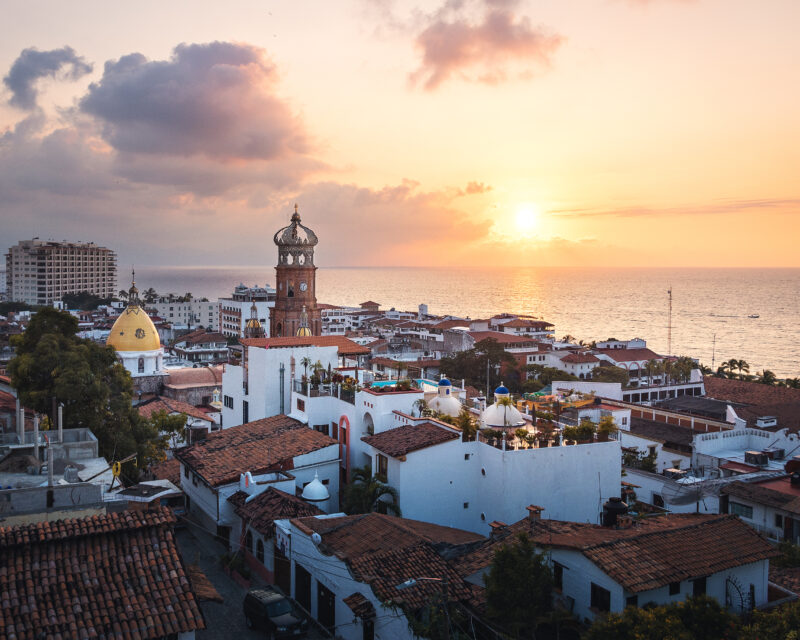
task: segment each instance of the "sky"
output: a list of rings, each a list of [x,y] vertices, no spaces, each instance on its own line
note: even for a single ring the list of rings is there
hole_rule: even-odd
[[[410,3],[399,0],[160,2],[6,0],[3,4],[4,37],[0,42],[0,249],[30,237],[96,242],[118,251],[120,265],[262,265],[275,263],[274,231],[287,223],[296,202],[304,222],[318,234],[317,266],[445,266],[800,267],[800,38],[800,2],[787,0],[443,0]]]

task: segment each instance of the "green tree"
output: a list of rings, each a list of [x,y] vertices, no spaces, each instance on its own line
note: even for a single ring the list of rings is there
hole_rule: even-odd
[[[495,553],[488,574],[484,577],[487,606],[487,617],[506,629],[516,638],[533,637],[538,620],[552,610],[552,591],[553,583],[552,574],[544,554],[538,552],[533,542],[525,532],[520,532],[508,543],[501,544]]]
[[[478,428],[478,422],[467,407],[463,407],[456,419],[455,424],[462,432],[462,441],[471,441],[475,439]]]
[[[774,386],[777,382],[777,377],[773,371],[764,369],[758,377],[758,382],[765,385]]]
[[[64,428],[89,428],[97,439],[100,454],[110,460],[118,460],[136,453],[138,466],[143,469],[150,461],[164,458],[164,443],[154,425],[139,416],[132,404],[133,387],[130,375],[118,362],[113,347],[103,346],[77,337],[77,318],[49,307],[40,310],[32,319],[24,333],[13,338],[17,356],[9,363],[8,371],[24,405],[40,413],[49,414],[51,424],[55,424],[54,405],[59,402],[64,404]],[[128,467],[128,476],[135,476],[132,465]]]
[[[717,601],[707,596],[701,596],[676,603],[658,607],[647,606],[640,608],[629,605],[622,614],[611,614],[594,622],[584,637],[584,640],[639,640],[645,638],[649,640],[718,640],[731,639],[737,636],[737,618],[723,609]]]
[[[610,366],[602,366],[602,365],[592,370],[592,380],[599,382],[619,382],[624,387],[628,385],[629,381],[629,375],[626,369],[612,365]]]
[[[738,640],[800,640],[800,601],[796,601],[768,612],[753,611],[751,622],[741,629]]]
[[[164,449],[168,448],[172,448],[176,446],[185,439],[185,428],[187,420],[187,415],[182,413],[172,415],[168,414],[165,410],[161,410],[152,414],[148,419],[149,423],[158,433]]]
[[[151,287],[144,291],[142,295],[144,302],[150,304],[155,302],[159,299],[159,295],[154,288]]]
[[[89,292],[85,292],[64,294],[62,297],[63,304],[69,309],[90,310],[94,310],[103,305],[110,305],[112,298],[102,298]]]
[[[343,510],[349,515],[377,511],[391,513],[400,517],[401,513],[398,503],[398,494],[396,490],[377,477],[372,475],[371,464],[354,469],[350,483],[346,486],[344,491]]]
[[[308,371],[308,367],[312,365],[312,361],[310,357],[306,356],[304,356],[300,361],[301,366],[305,367],[304,368],[304,377],[307,377]]]
[[[739,378],[743,380],[745,378],[744,374],[749,372],[750,368],[748,363],[742,359],[735,360],[736,364],[735,368],[739,371]]]

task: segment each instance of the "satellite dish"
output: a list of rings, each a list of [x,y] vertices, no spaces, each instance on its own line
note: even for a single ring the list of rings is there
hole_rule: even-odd
[[[322,542],[322,538],[320,534],[316,532],[314,532],[311,536],[312,541],[315,546],[319,546]]]

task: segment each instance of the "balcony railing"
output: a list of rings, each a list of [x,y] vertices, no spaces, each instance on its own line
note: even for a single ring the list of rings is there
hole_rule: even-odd
[[[347,388],[340,384],[334,383],[313,383],[295,379],[292,382],[292,388],[294,392],[310,398],[319,397],[335,397],[345,401],[351,404],[355,404],[355,391],[351,388]]]

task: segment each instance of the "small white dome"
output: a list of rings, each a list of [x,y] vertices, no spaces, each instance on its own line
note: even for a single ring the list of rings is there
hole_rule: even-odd
[[[303,489],[302,496],[303,499],[310,502],[322,502],[329,499],[330,495],[327,489],[318,478],[318,475],[315,471],[315,478]]]
[[[445,395],[439,394],[432,399],[429,403],[429,408],[440,413],[455,417],[461,413],[462,406],[459,400],[455,397],[451,395]]]
[[[510,397],[504,394],[495,403],[487,407],[483,412],[481,416],[481,426],[484,428],[507,428],[524,426],[525,422],[521,413],[514,405],[503,405],[497,404],[502,397]]]

